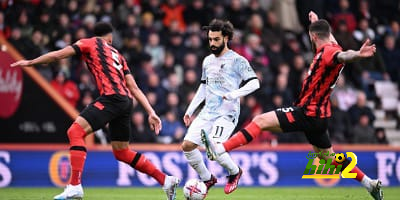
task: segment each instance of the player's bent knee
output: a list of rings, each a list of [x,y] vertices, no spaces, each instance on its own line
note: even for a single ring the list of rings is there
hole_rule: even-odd
[[[71,146],[83,146],[85,145],[84,140],[84,136],[85,138],[86,133],[84,130],[78,123],[74,122],[70,127],[67,132],[67,133]]]
[[[185,140],[184,142],[183,140],[181,147],[184,152],[188,152],[193,150],[198,147],[197,146],[197,145],[191,142]]]

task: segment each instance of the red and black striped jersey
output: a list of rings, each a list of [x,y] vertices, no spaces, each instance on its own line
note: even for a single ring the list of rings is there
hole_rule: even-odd
[[[295,104],[297,106],[304,108],[307,116],[323,118],[332,116],[331,115],[330,95],[343,68],[344,68],[344,64],[338,62],[337,57],[338,53],[342,51],[342,48],[337,44],[329,43],[325,44],[318,49],[313,61],[310,66],[307,77],[304,79],[301,92]]]
[[[96,83],[101,95],[108,95],[117,94],[125,96],[130,96],[129,90],[126,85],[125,75],[131,73],[127,65],[125,58],[114,48],[105,41],[105,40],[98,37],[91,37],[93,38],[82,39],[78,41],[72,45],[77,55],[81,57],[86,63],[89,70],[95,78]]]

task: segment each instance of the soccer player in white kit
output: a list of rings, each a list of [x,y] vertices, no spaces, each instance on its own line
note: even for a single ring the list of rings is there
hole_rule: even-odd
[[[184,116],[184,124],[189,127],[183,142],[182,147],[185,156],[191,166],[199,175],[201,179],[206,185],[208,189],[214,185],[217,181],[216,177],[212,175],[205,165],[202,154],[197,147],[202,144],[201,139],[201,131],[204,131],[217,142],[224,142],[229,138],[237,124],[238,119],[240,112],[240,97],[248,95],[260,87],[259,82],[254,71],[246,59],[230,49],[227,42],[233,38],[233,25],[229,22],[214,19],[208,26],[202,27],[207,33],[210,49],[212,53],[203,60],[202,69],[201,83],[193,99],[187,109]],[[229,174],[227,183],[224,190],[226,194],[233,192],[237,187],[242,172],[238,165],[234,163],[229,154],[225,153],[216,160],[219,164],[227,170]],[[192,117],[193,113],[204,100],[206,103],[196,118]]]

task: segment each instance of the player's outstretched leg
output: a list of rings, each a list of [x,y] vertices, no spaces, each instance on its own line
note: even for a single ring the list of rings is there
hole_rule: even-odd
[[[207,193],[209,189],[217,183],[217,178],[213,175],[211,175],[211,178],[209,180],[205,181],[203,181],[207,188]]]
[[[228,181],[224,189],[224,192],[227,194],[229,194],[233,192],[238,186],[239,180],[242,174],[242,171],[239,167],[239,172],[236,174],[227,176],[228,180]]]
[[[165,179],[165,183],[164,181],[163,187],[162,187],[165,192],[167,196],[167,200],[175,200],[176,198],[176,191],[178,186],[180,182],[180,179],[176,177],[172,176],[166,176]]]
[[[216,153],[215,146],[216,144],[209,138],[208,133],[206,133],[202,128],[201,133],[201,138],[202,142],[205,146],[206,152],[207,157],[211,160],[215,160],[217,159],[219,155]]]
[[[380,180],[372,180],[369,182],[370,186],[371,187],[367,187],[367,189],[371,195],[375,200],[382,200],[384,199],[383,194],[383,189],[382,191],[381,186],[382,184]]]
[[[68,184],[62,193],[58,195],[54,196],[54,200],[79,200],[83,199],[83,195],[84,195],[82,186],[80,185],[82,184],[76,185],[74,185]]]
[[[198,148],[196,148],[190,151],[186,151],[185,144],[189,143],[191,142],[185,141],[184,142],[183,147],[184,153],[189,165],[197,172],[200,177],[200,179],[204,182],[207,187],[207,191],[218,182],[215,176],[213,176],[207,168],[205,164],[203,159],[203,155],[201,153]]]

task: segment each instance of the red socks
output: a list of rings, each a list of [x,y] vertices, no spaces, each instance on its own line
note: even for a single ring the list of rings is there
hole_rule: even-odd
[[[70,162],[72,170],[70,182],[71,185],[77,185],[81,183],[81,177],[86,157],[86,150],[84,140],[86,133],[84,130],[78,123],[74,122],[68,130],[67,133],[70,143],[71,147],[70,148]]]
[[[363,171],[361,170],[356,166],[349,172],[352,173],[356,173],[357,175],[355,179],[356,180],[360,182],[361,182],[363,178],[365,175]],[[346,165],[346,161],[349,162],[347,159],[343,162],[342,171],[346,166],[347,168],[348,162]],[[332,164],[336,166],[338,166],[339,165],[334,159],[332,163]]]
[[[235,134],[228,140],[227,141],[223,143],[224,149],[225,147],[226,152],[228,152],[232,150],[248,143],[252,141],[252,139],[257,137],[260,135],[261,131],[261,129],[256,123],[252,122],[251,123],[246,126],[246,127]]]
[[[86,157],[86,151],[78,150],[73,150],[73,147],[71,147],[70,154],[70,160],[72,171],[70,182],[71,185],[77,185],[81,183],[81,177],[85,161]]]
[[[86,132],[84,130],[78,123],[74,122],[68,130],[67,133],[69,140],[71,146],[80,146],[84,147],[85,146],[84,137],[86,136]]]
[[[141,172],[149,175],[156,179],[160,185],[164,185],[164,183],[166,175],[154,166],[155,165],[143,155],[137,152],[132,151],[127,148],[128,149],[117,150],[113,150],[114,155],[116,158],[118,160],[128,164],[134,168],[135,169]]]

